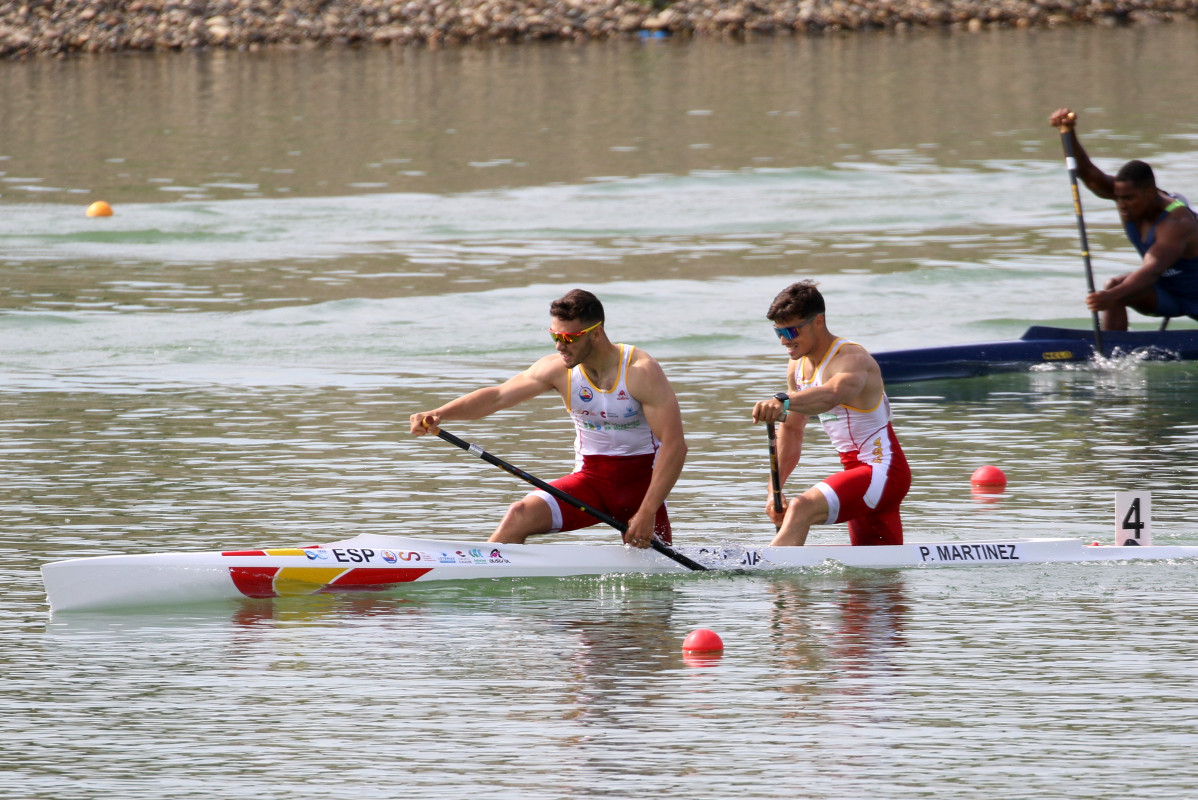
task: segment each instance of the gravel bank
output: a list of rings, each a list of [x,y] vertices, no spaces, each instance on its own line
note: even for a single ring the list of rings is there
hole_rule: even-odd
[[[1196,0],[759,0],[648,0],[301,0],[1,0],[0,5],[0,58],[22,58],[34,55],[217,48],[256,49],[271,46],[439,46],[491,42],[506,43],[545,40],[583,40],[654,35],[726,37],[921,28],[948,28],[976,31],[989,27],[1046,27],[1079,24],[1130,25],[1198,18]]]

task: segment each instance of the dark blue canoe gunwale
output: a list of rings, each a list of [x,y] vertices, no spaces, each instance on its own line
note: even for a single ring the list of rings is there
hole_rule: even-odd
[[[1002,372],[1021,371],[1038,364],[1090,361],[1095,353],[1093,331],[1032,325],[1019,340],[881,352],[874,354],[886,383],[899,383],[929,380],[973,377]],[[1149,360],[1198,360],[1198,329],[1115,332],[1103,331],[1102,338],[1107,357],[1137,353]]]

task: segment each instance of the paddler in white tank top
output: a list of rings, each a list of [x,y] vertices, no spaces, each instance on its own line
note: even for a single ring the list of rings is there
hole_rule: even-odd
[[[779,530],[772,545],[804,545],[811,525],[847,522],[852,545],[880,545],[903,544],[899,507],[910,486],[911,473],[892,426],[890,407],[877,362],[861,345],[835,336],[827,329],[824,300],[812,281],[799,281],[774,298],[767,315],[788,355],[787,390],[754,405],[753,422],[783,422],[778,432],[778,468],[783,485],[799,462],[808,417],[817,416],[839,454],[844,469],[787,501],[783,496],[783,513],[775,512],[771,495],[766,511]]]
[[[575,424],[576,472],[551,482],[554,486],[628,524],[624,542],[640,548],[648,547],[654,534],[669,544],[671,533],[665,501],[681,472],[687,451],[677,397],[659,364],[645,352],[629,345],[611,343],[605,332],[603,306],[594,294],[577,288],[550,304],[550,329],[557,351],[540,359],[529,368],[500,385],[476,390],[433,410],[411,415],[411,432],[415,435],[436,434],[443,420],[477,420],[555,389],[560,395]],[[539,490],[512,504],[489,541],[521,544],[530,535],[577,529],[597,523],[593,517]]]

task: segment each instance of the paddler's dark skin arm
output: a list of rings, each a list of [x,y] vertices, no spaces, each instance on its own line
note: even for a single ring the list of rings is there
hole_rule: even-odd
[[[1156,239],[1152,247],[1145,253],[1141,266],[1133,272],[1112,278],[1102,290],[1089,294],[1086,299],[1086,306],[1093,311],[1106,311],[1118,306],[1131,305],[1139,307],[1149,302],[1147,294],[1152,293],[1151,304],[1155,306],[1155,296],[1152,289],[1163,273],[1185,254],[1187,230],[1168,217],[1158,225]]]
[[[1060,132],[1063,128],[1072,141],[1074,156],[1077,163],[1078,177],[1092,193],[1101,198],[1111,200],[1115,199],[1114,190],[1114,178],[1094,165],[1077,137],[1075,128],[1077,120],[1076,114],[1068,108],[1059,108],[1050,117],[1050,124]]]

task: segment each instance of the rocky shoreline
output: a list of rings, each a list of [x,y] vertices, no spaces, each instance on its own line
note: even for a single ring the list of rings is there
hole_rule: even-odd
[[[1198,18],[1198,3],[1191,0],[677,0],[310,0],[3,0],[0,4],[0,58],[106,52],[340,46],[449,46],[475,43],[590,40],[644,36],[735,37],[870,30],[1023,28],[1089,24],[1120,26]]]

